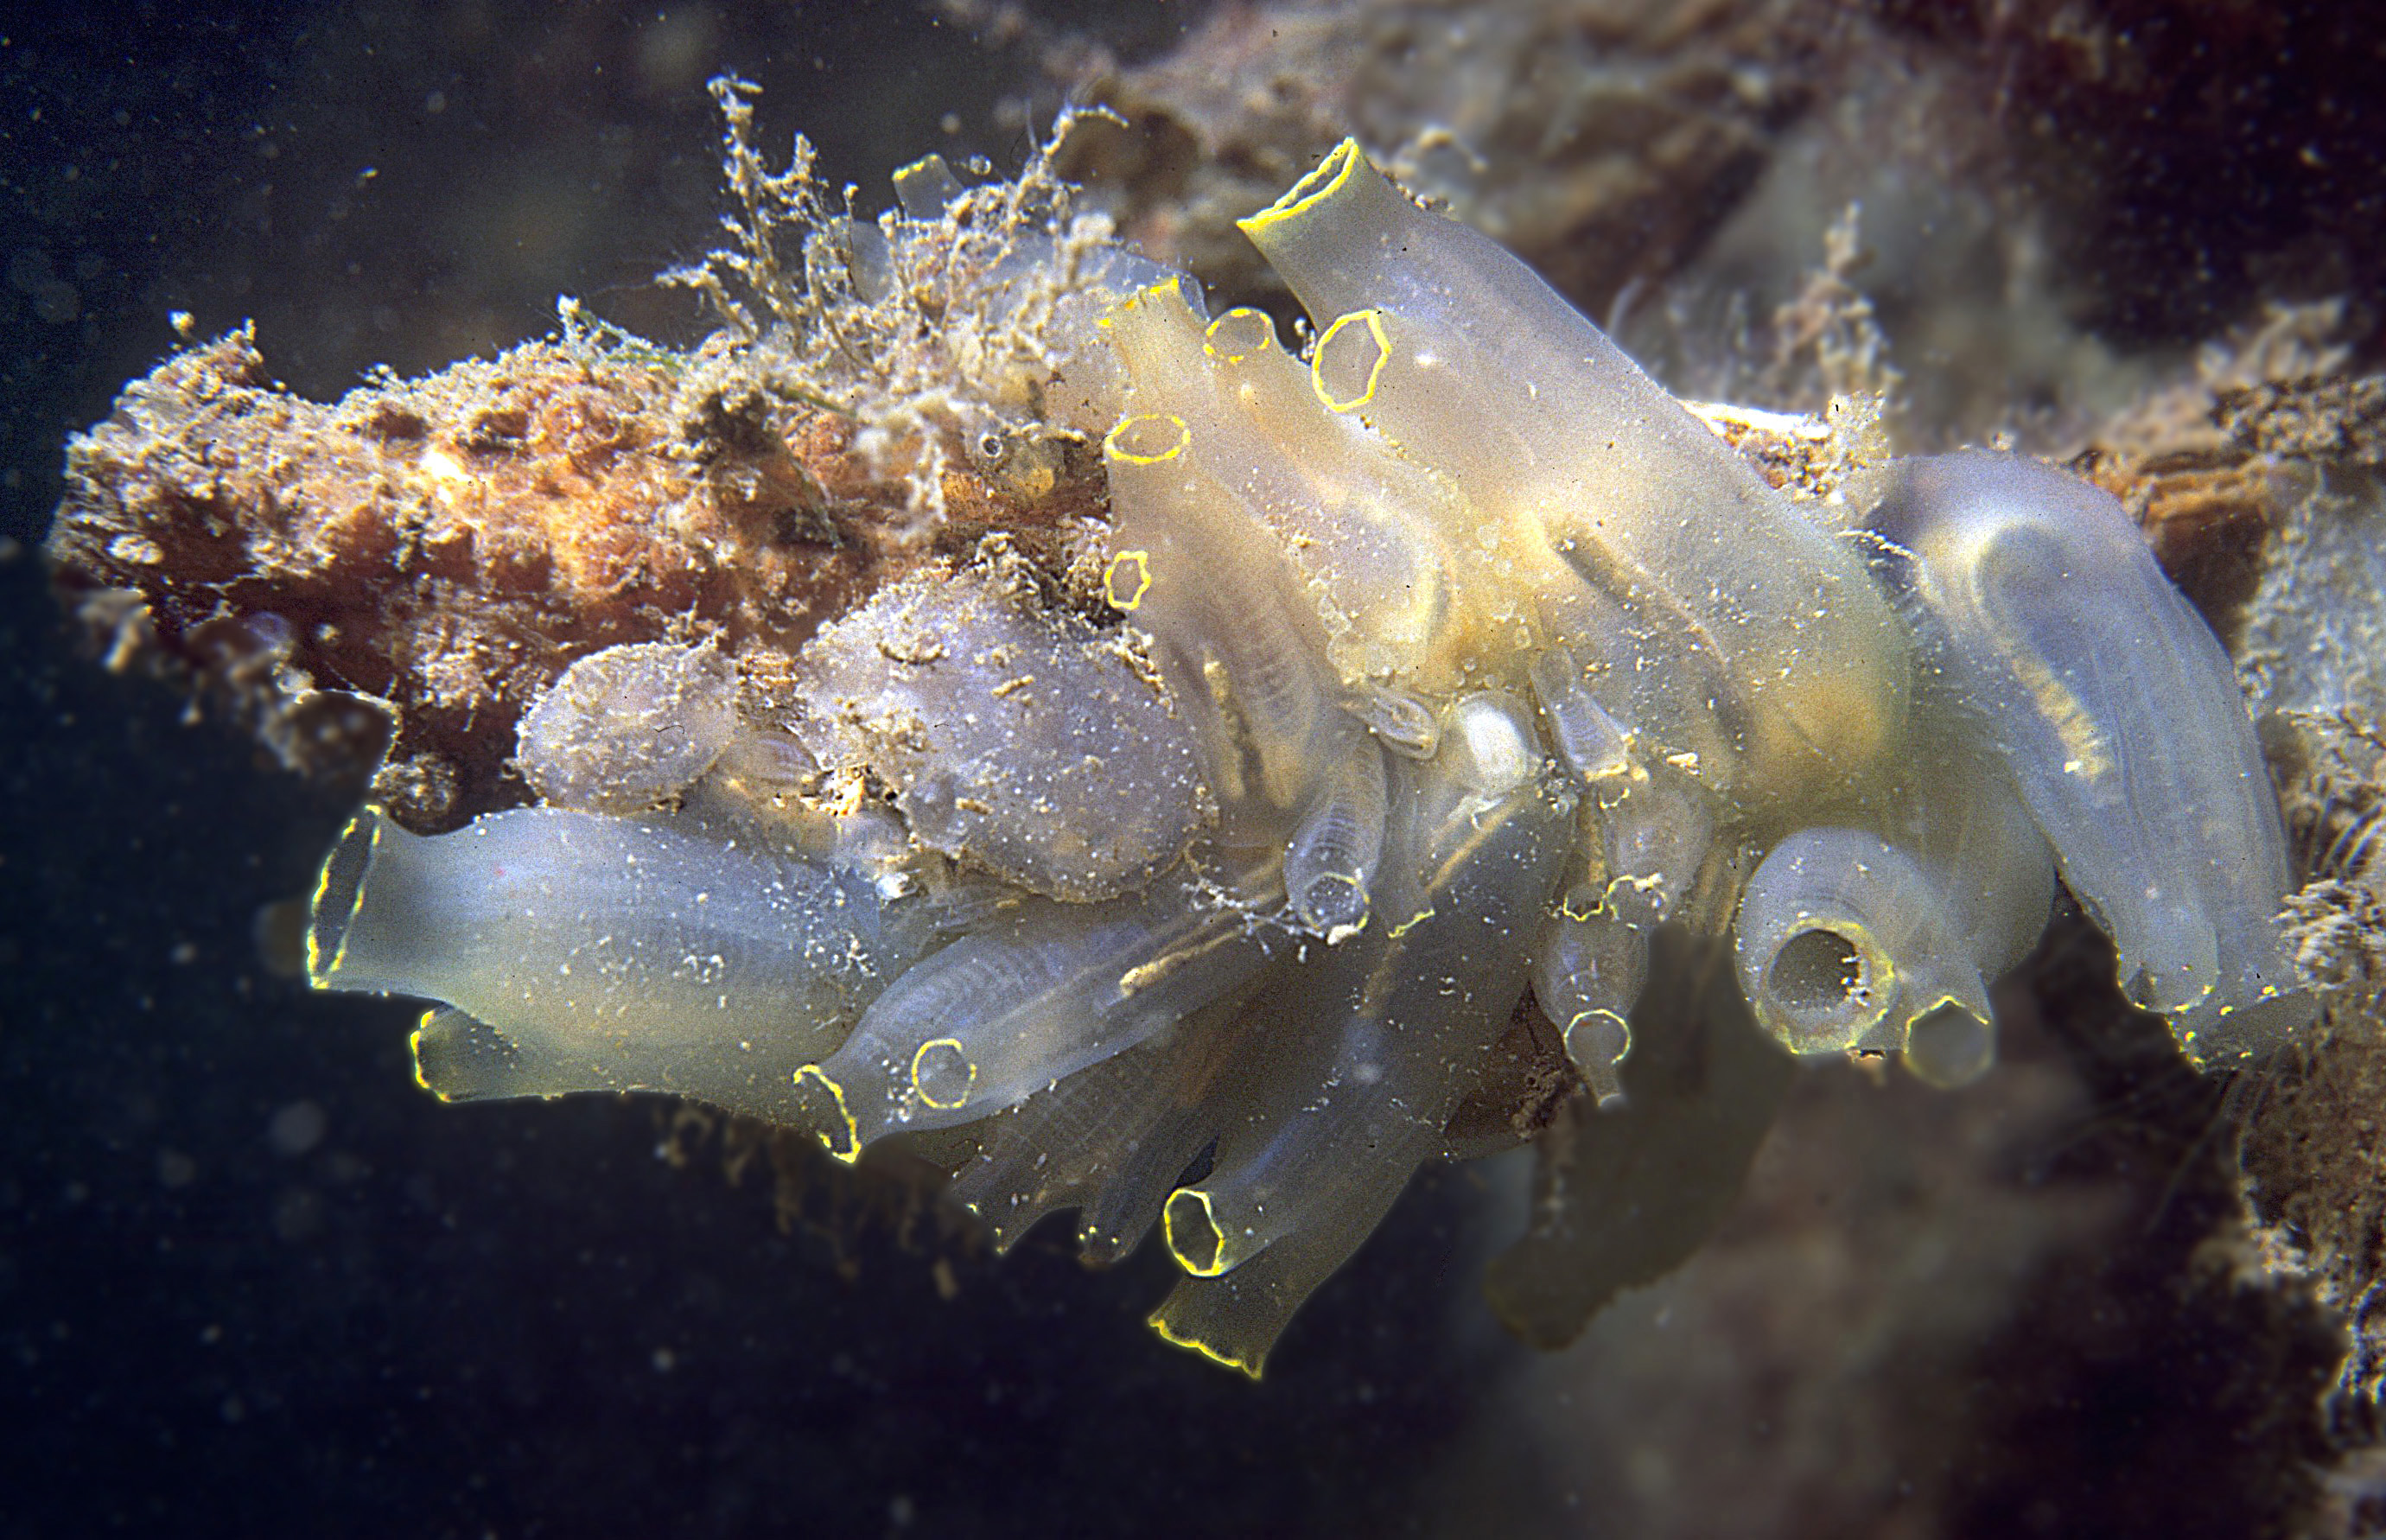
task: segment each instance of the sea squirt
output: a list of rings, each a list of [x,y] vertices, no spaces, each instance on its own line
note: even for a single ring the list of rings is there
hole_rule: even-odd
[[[1916,629],[1972,732],[1993,746],[2051,843],[2066,881],[2117,944],[2123,977],[2147,1008],[2171,1013],[2184,1046],[2196,1058],[2240,1056],[2304,1010],[2275,918],[2289,881],[2283,828],[2229,657],[2209,628],[2162,574],[2130,520],[2112,495],[2031,460],[1975,453],[1899,461],[1882,476],[1868,525],[1886,542],[1885,574],[1915,612]]]
[[[1454,1151],[1449,1125],[1528,991],[1593,1095],[1614,1099],[1658,925],[1728,931],[1756,1020],[1792,1053],[1894,1055],[1933,1084],[1960,1085],[1994,1061],[1993,982],[2036,941],[2061,872],[2117,939],[2126,978],[2202,1058],[2263,1047],[2300,1009],[2271,918],[2288,883],[2277,811],[2223,654],[2104,495],[2028,460],[1974,456],[1892,464],[1827,524],[1770,486],[1532,272],[1487,238],[1413,204],[1347,143],[1245,229],[1321,324],[1304,358],[1255,310],[1210,315],[1192,282],[1142,260],[1024,239],[985,282],[1017,286],[1049,264],[1046,375],[1005,386],[1102,449],[1111,516],[1086,541],[1099,601],[1072,605],[998,541],[964,563],[926,568],[825,627],[795,660],[792,711],[723,719],[727,680],[706,650],[617,649],[578,664],[522,733],[523,772],[553,802],[421,840],[368,809],[331,858],[315,912],[313,982],[441,1000],[416,1040],[423,1083],[452,1098],[658,1088],[815,1132],[843,1158],[891,1135],[959,1137],[954,1190],[1008,1246],[1047,1213],[1074,1208],[1088,1254],[1115,1258],[1157,1223],[1187,1275],[1152,1318],[1163,1335],[1255,1373],[1292,1312],[1366,1238],[1419,1163]],[[905,176],[906,215],[823,232],[860,283],[934,217],[950,180],[936,166]]]

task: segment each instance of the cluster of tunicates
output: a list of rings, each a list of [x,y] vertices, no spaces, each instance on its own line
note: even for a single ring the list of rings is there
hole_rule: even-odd
[[[524,728],[521,769],[546,802],[420,839],[368,809],[327,863],[312,934],[316,983],[436,999],[415,1042],[422,1082],[451,1099],[643,1088],[813,1130],[842,1158],[890,1139],[948,1137],[956,1193],[1008,1246],[1046,1215],[1073,1208],[1087,1252],[1115,1258],[1157,1225],[1186,1275],[1152,1319],[1163,1335],[1254,1372],[1301,1301],[1363,1241],[1489,1072],[1494,1045],[1526,999],[1556,1028],[1589,1096],[1615,1099],[1658,927],[1727,932],[1756,1020],[1793,1054],[1890,1056],[1936,1085],[1962,1085],[1995,1061],[1990,983],[2032,948],[2063,879],[2115,939],[2124,983],[2204,1060],[2262,1047],[2302,1009],[2272,916],[2288,883],[2279,818],[2225,655],[2108,496],[2029,460],[1985,454],[1893,463],[1821,518],[1772,488],[1529,270],[1488,240],[1413,204],[1347,144],[1245,229],[1320,325],[1303,357],[1255,310],[1210,315],[1190,282],[1137,259],[1089,263],[1050,320],[1043,421],[1101,444],[1111,507],[1088,553],[1102,603],[1069,605],[1005,551],[921,570],[827,626],[794,658],[795,705],[768,720],[736,714],[724,664],[705,648],[617,648],[575,663]]]

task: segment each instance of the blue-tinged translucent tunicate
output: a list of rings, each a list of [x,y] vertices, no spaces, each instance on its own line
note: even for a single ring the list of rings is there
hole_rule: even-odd
[[[2275,920],[2290,883],[2278,805],[2229,658],[2210,629],[2163,575],[2136,528],[2111,495],[2034,461],[2009,456],[1965,454],[1900,462],[1884,473],[1869,527],[1887,545],[1884,567],[1904,595],[1971,728],[2001,756],[2073,889],[2116,942],[2124,979],[2148,1007],[2172,1014],[2185,1047],[2200,1058],[2245,1053],[2306,1009]]]
[[[918,844],[1025,890],[1082,903],[1143,886],[1173,864],[1211,816],[1190,732],[1116,632],[1099,633],[1086,621],[1038,606],[1024,574],[974,569],[925,574],[890,585],[819,633],[802,654],[807,718],[797,725],[823,766],[864,768],[884,781]]]
[[[521,724],[519,764],[534,790],[549,805],[591,812],[622,814],[644,811],[676,795],[707,772],[738,732],[735,670],[716,648],[654,643],[610,646],[578,659],[535,701]]]
[[[798,1118],[793,1076],[846,1035],[870,1002],[921,955],[932,939],[931,912],[921,900],[885,903],[871,874],[681,828],[666,818],[627,820],[543,807],[486,815],[452,834],[414,836],[370,808],[355,820],[325,865],[309,935],[308,978],[319,988],[408,995],[445,1002],[417,1037],[418,1072],[425,1085],[451,1100],[634,1089],[676,1092],[738,1112],[785,1121]]]

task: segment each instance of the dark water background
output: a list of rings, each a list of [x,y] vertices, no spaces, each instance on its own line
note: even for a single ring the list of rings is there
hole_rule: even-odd
[[[259,966],[251,924],[260,906],[301,893],[348,802],[282,774],[156,683],[107,676],[74,650],[34,551],[57,498],[61,441],[171,346],[168,312],[191,310],[204,336],[254,317],[270,367],[304,393],[333,396],[376,362],[411,374],[549,329],[559,292],[646,331],[693,338],[693,308],[644,280],[710,244],[719,133],[702,80],[725,67],[761,82],[772,153],[801,125],[836,176],[881,189],[888,169],[931,147],[1016,159],[1022,141],[989,114],[1026,69],[910,6],[92,6],[0,23],[0,1537],[117,1533],[352,1534],[1337,1533],[1391,1531],[1501,1357],[1454,1226],[1476,1209],[1459,1173],[1412,1197],[1353,1268],[1312,1302],[1261,1388],[1159,1343],[1140,1321],[1167,1282],[1156,1246],[1114,1275],[1086,1273],[1056,1237],[996,1266],[959,1258],[947,1300],[924,1255],[866,1233],[847,1280],[818,1239],[776,1231],[765,1176],[732,1189],[709,1158],[677,1170],[656,1158],[656,1108],[639,1101],[444,1108],[409,1083],[405,1004],[314,998]],[[1164,40],[1174,18],[1157,8],[1136,26]]]

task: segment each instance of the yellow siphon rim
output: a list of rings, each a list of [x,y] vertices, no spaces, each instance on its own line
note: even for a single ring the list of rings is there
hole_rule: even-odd
[[[1355,137],[1346,137],[1321,163],[1295,182],[1275,203],[1248,218],[1237,221],[1237,228],[1255,240],[1262,232],[1299,218],[1331,197],[1347,183],[1367,158]]]
[[[1269,351],[1275,341],[1273,319],[1264,312],[1247,307],[1237,307],[1225,312],[1211,322],[1204,334],[1204,353],[1229,364],[1239,364]],[[1246,327],[1250,320],[1258,322],[1256,335],[1233,352],[1219,344],[1221,330],[1232,323]]]
[[[818,1136],[830,1156],[849,1166],[858,1160],[860,1149],[857,1122],[850,1111],[842,1087],[827,1077],[818,1064],[803,1066],[794,1074],[793,1083],[799,1089],[808,1076],[816,1081],[827,1090],[844,1124],[845,1148],[838,1148],[834,1131],[819,1132]]]
[[[1104,581],[1105,597],[1112,607],[1124,612],[1131,612],[1137,608],[1153,583],[1148,551],[1136,549],[1123,551],[1113,557],[1105,572]],[[1132,595],[1124,598],[1119,596],[1118,576],[1130,561],[1135,565],[1136,583]]]
[[[382,839],[386,816],[381,805],[368,804],[345,825],[322,863],[310,901],[307,934],[306,969],[310,987],[320,989],[341,969],[363,899],[366,877]],[[327,966],[323,963],[320,910],[333,885],[334,869],[360,828],[370,826],[365,854],[339,931],[340,940]]]
[[[1163,1237],[1172,1255],[1188,1273],[1198,1278],[1218,1277],[1229,1270],[1225,1234],[1216,1221],[1212,1200],[1205,1189],[1182,1187],[1171,1195],[1162,1209]],[[1181,1200],[1189,1198],[1199,1205],[1201,1224],[1206,1228],[1212,1244],[1209,1262],[1198,1265],[1179,1244],[1176,1215]]]
[[[1310,896],[1323,884],[1329,882],[1340,883],[1356,893],[1361,908],[1360,918],[1354,922],[1348,921],[1325,928],[1325,938],[1328,945],[1333,945],[1363,933],[1373,919],[1371,897],[1364,883],[1350,874],[1338,871],[1320,872],[1304,891],[1300,901],[1303,910],[1302,918],[1309,923],[1316,923],[1309,915]]]
[[[1860,968],[1853,988],[1871,991],[1875,1003],[1861,1007],[1833,1041],[1796,1051],[1861,1051],[1861,1041],[1889,1019],[1900,986],[1900,972],[1885,950],[1880,947],[1870,928],[1856,920],[1816,918],[1796,933],[1820,931],[1848,944]],[[1777,1008],[1795,1019],[1810,1019],[1819,1013]]]
[[[907,184],[924,176],[940,176],[944,182],[958,184],[958,179],[954,177],[949,165],[941,154],[933,152],[917,158],[896,169],[889,178],[899,198],[907,189]],[[950,204],[940,198],[940,203],[949,209]]]
[[[1132,305],[1174,298],[1189,307],[1189,302],[1184,294],[1182,275],[1172,273],[1167,277],[1149,285],[1129,297],[1126,303]]]
[[[1177,1334],[1161,1311],[1156,1311],[1147,1319],[1147,1324],[1164,1341],[1172,1346],[1195,1352],[1215,1363],[1239,1371],[1256,1382],[1262,1378],[1261,1367],[1225,1353],[1195,1337]]]
[[[1099,329],[1112,329],[1121,318],[1131,316],[1147,307],[1174,299],[1179,307],[1199,325],[1199,318],[1193,314],[1193,304],[1185,293],[1182,276],[1172,273],[1169,277],[1129,294],[1112,303],[1095,323]]]
[[[1943,1080],[1924,1071],[1913,1053],[1913,1031],[1920,1023],[1952,1008],[1978,1027],[1988,1037],[1990,1051],[1980,1074],[1996,1063],[1993,1020],[1976,1010],[1970,1004],[1952,994],[1943,993],[1928,1007],[1910,1012],[1900,1028],[1901,1044],[1898,1053],[1908,1070],[1926,1083],[1943,1090],[1953,1089],[1970,1082]]]
[[[1338,414],[1353,411],[1373,402],[1391,351],[1379,309],[1372,307],[1342,315],[1330,324],[1320,337],[1311,361],[1311,379],[1313,392],[1329,411]],[[1335,337],[1352,321],[1363,321],[1376,347],[1376,357],[1369,370],[1365,386],[1358,395],[1346,399],[1336,398],[1325,382],[1324,369]]]
[[[1190,445],[1190,429],[1185,419],[1173,414],[1141,414],[1124,418],[1105,437],[1103,446],[1105,457],[1120,462],[1136,465],[1159,464],[1173,459]],[[1135,453],[1122,444],[1122,436],[1139,430],[1142,424],[1173,424],[1176,432],[1175,442],[1163,451],[1148,455]]]
[[[1575,1014],[1562,1031],[1562,1041],[1571,1058],[1580,1062],[1580,1057],[1574,1052],[1575,1033],[1587,1022],[1602,1020],[1614,1022],[1624,1032],[1625,1046],[1609,1060],[1610,1066],[1621,1063],[1629,1054],[1633,1045],[1630,1023],[1626,1017],[1610,1008],[1596,1008]]]
[[[418,1086],[444,1103],[447,1103],[449,1099],[431,1083],[424,1071],[421,1056],[421,1042],[424,1034],[444,1008],[433,1007],[423,1013],[408,1038],[408,1049],[413,1066],[413,1077]]]
[[[965,1106],[973,1089],[979,1070],[958,1039],[948,1036],[927,1040],[916,1051],[910,1066],[913,1091],[926,1106],[938,1110],[952,1110]],[[961,1058],[967,1070],[967,1083],[959,1097],[949,1102],[938,1100],[926,1090],[922,1081],[923,1065],[930,1050],[947,1047]]]

